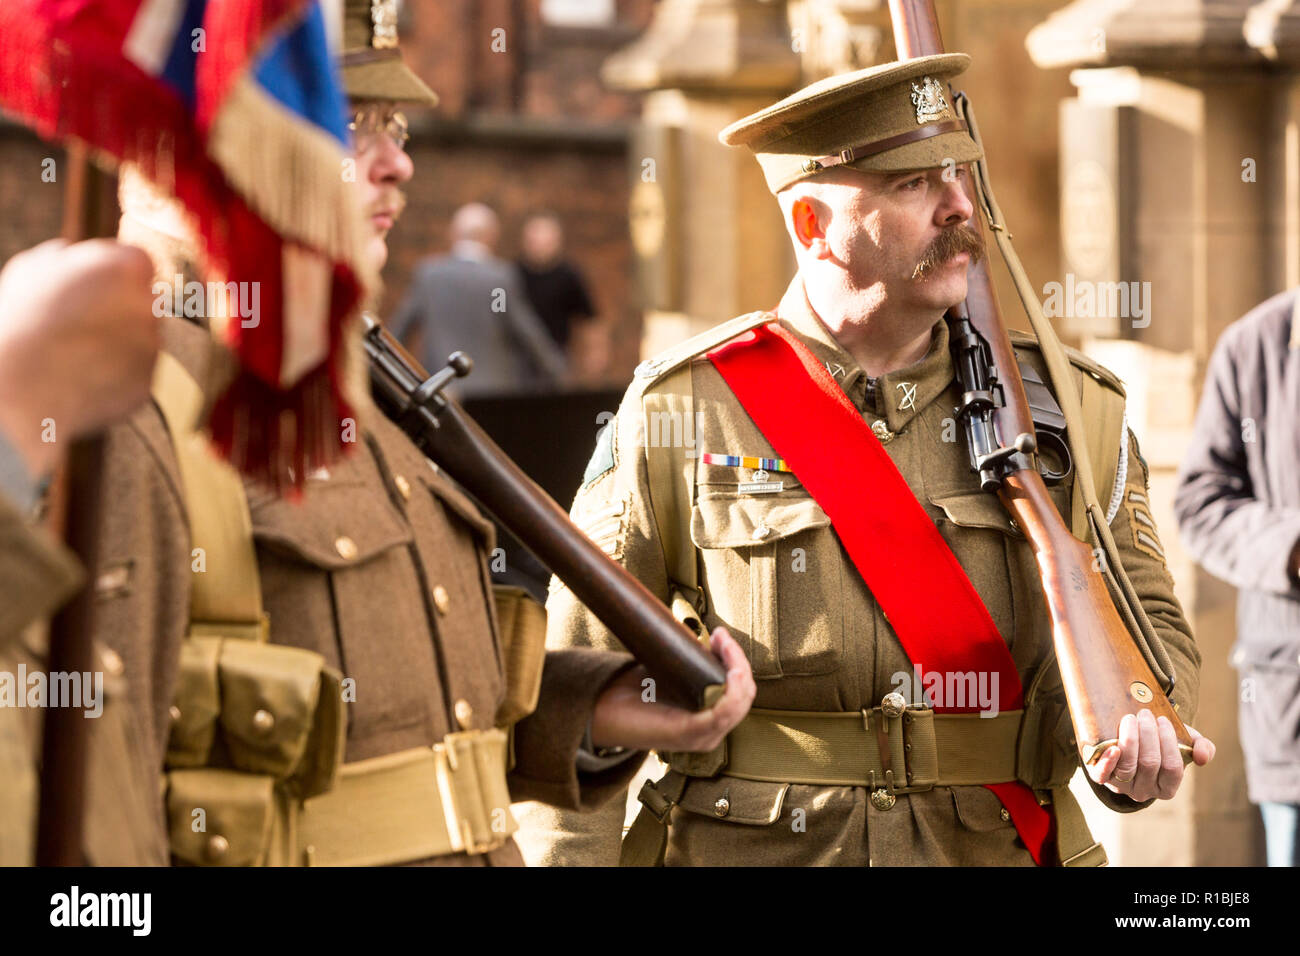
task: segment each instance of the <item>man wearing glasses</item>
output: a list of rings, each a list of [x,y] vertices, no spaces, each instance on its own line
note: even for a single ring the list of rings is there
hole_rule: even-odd
[[[171,317],[151,406],[109,437],[109,493],[131,506],[107,509],[97,618],[102,638],[122,655],[132,687],[145,774],[166,767],[168,785],[156,817],[166,821],[173,859],[199,865],[518,864],[508,803],[533,798],[581,809],[620,792],[638,761],[595,757],[592,748],[710,750],[743,715],[755,691],[742,652],[724,632],[713,641],[730,672],[724,701],[705,714],[640,702],[641,670],[626,655],[582,650],[543,655],[540,613],[517,593],[494,596],[486,561],[494,545],[492,527],[467,497],[394,426],[375,411],[361,417],[352,455],[307,477],[301,501],[282,500],[215,463],[192,431],[225,358],[203,327]],[[355,180],[372,234],[368,247],[378,271],[387,257],[386,236],[405,206],[402,187],[414,175],[400,103],[434,104],[437,98],[400,60],[393,1],[346,0],[342,60],[356,150]],[[151,251],[160,275],[173,275],[195,259],[190,237],[170,201],[129,187],[124,194],[124,232]],[[503,663],[531,657],[532,669]]]

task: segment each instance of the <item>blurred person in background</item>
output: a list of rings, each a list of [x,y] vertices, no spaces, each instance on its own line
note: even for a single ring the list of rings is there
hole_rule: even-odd
[[[1292,290],[1269,299],[1229,327],[1219,339],[1210,361],[1192,440],[1181,468],[1175,506],[1184,545],[1207,572],[1238,588],[1237,617],[1238,633],[1231,660],[1241,677],[1238,711],[1249,798],[1262,809],[1268,866],[1300,866],[1300,477],[1300,323],[1296,316],[1300,291]]]
[[[558,217],[549,211],[531,214],[525,221],[521,234],[521,255],[517,264],[530,303],[559,347],[570,355],[573,372],[580,381],[599,381],[609,362],[609,327],[600,321],[581,271],[565,257],[563,227]]]
[[[458,397],[550,390],[566,378],[566,360],[531,305],[516,271],[496,253],[501,231],[497,214],[485,204],[471,203],[455,211],[450,227],[451,248],[448,254],[428,258],[417,267],[406,297],[389,323],[393,334],[404,341],[430,372],[441,369],[452,352],[465,351],[475,363],[472,376],[454,383],[449,391]]]

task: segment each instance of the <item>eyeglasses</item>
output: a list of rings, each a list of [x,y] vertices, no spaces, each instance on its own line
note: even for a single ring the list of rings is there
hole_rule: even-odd
[[[378,104],[370,104],[356,110],[347,126],[353,136],[357,153],[364,153],[374,146],[381,132],[392,140],[399,149],[404,149],[410,138],[408,119],[400,110],[391,107],[386,108]]]

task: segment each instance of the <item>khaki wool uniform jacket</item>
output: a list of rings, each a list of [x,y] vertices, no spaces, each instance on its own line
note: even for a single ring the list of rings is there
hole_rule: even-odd
[[[902,647],[819,507],[790,472],[769,474],[784,485],[780,493],[744,494],[737,485],[752,480],[750,469],[702,463],[700,455],[777,456],[703,352],[722,339],[705,334],[712,341],[688,362],[693,404],[694,493],[689,520],[654,512],[683,499],[650,484],[646,443],[664,442],[663,430],[646,413],[646,398],[662,387],[673,361],[644,363],[609,430],[612,444],[599,447],[571,510],[577,524],[666,602],[677,585],[669,580],[660,529],[686,525],[696,556],[705,628],[725,625],[747,653],[758,685],[755,709],[849,713],[875,708],[913,669]],[[916,365],[881,376],[869,395],[867,377],[811,310],[798,277],[776,311],[781,320],[826,366],[868,423],[888,429],[883,446],[972,581],[1010,650],[1029,703],[1020,733],[1018,777],[1062,786],[1078,763],[1053,648],[1050,620],[1031,548],[995,497],[980,490],[954,410],[959,403],[945,323],[936,324],[929,353]],[[863,786],[801,785],[730,777],[691,776],[671,819],[666,865],[1033,865],[1031,857],[993,792],[982,786],[955,786],[902,795],[891,809],[876,809]],[[1121,491],[1111,525],[1125,568],[1174,664],[1177,681],[1172,698],[1185,720],[1193,720],[1197,699],[1199,655],[1177,600],[1147,505],[1147,470],[1130,433]],[[615,860],[623,807],[618,804],[580,821],[562,813],[541,817],[527,840],[549,864]],[[612,635],[554,580],[548,606],[548,647],[618,647]],[[1094,786],[1110,807],[1127,812],[1142,805]],[[1057,507],[1069,519],[1071,483],[1051,489]],[[1022,347],[1019,357],[1049,381],[1038,351]],[[862,487],[863,507],[871,507],[871,489]],[[1100,488],[1104,508],[1111,489]]]
[[[301,501],[276,498],[256,486],[246,485],[264,606],[273,643],[308,649],[353,682],[354,700],[346,704],[345,764],[433,745],[453,731],[490,728],[504,692],[503,667],[487,560],[494,546],[492,526],[458,488],[420,453],[401,431],[377,413],[362,426],[356,451],[324,473],[309,476]],[[155,403],[109,433],[106,472],[107,515],[101,538],[102,563],[96,620],[100,634],[124,659],[133,694],[135,729],[146,746],[140,773],[156,781],[163,767],[177,685],[180,647],[188,628],[192,560],[186,504],[169,430]],[[508,778],[512,795],[581,809],[626,789],[628,769],[580,775],[574,762],[597,695],[612,678],[632,664],[628,655],[577,649],[546,655],[537,710],[514,727],[515,765]],[[208,366],[217,353],[206,330],[178,319],[167,319],[164,346],[201,383],[211,382]],[[522,862],[512,841],[486,855],[438,857],[438,864],[510,865]],[[164,809],[159,801],[154,818],[163,827]]]
[[[31,527],[30,523],[0,495],[0,676],[10,683],[0,703],[0,866],[34,864],[39,794],[39,764],[45,708],[17,706],[30,689],[18,677],[47,669],[48,619],[78,588],[84,575],[73,554]],[[167,862],[165,846],[147,813],[153,791],[130,770],[140,757],[136,739],[128,731],[128,714],[120,657],[101,646],[95,646],[94,668],[103,674],[101,709],[97,716],[87,716],[88,749],[85,782],[84,852],[89,863],[102,866],[157,865]]]

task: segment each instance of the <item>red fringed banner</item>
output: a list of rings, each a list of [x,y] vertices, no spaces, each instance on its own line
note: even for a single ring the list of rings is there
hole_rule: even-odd
[[[29,123],[46,139],[84,141],[95,153],[137,166],[145,177],[187,207],[203,243],[205,278],[231,289],[256,291],[231,297],[225,335],[241,361],[240,375],[216,406],[210,424],[215,445],[240,469],[277,487],[302,484],[308,471],[328,464],[347,448],[341,422],[353,414],[345,393],[343,329],[374,273],[365,256],[363,215],[340,169],[350,153],[345,122],[345,101],[318,0],[4,0],[0,8],[0,107]]]

